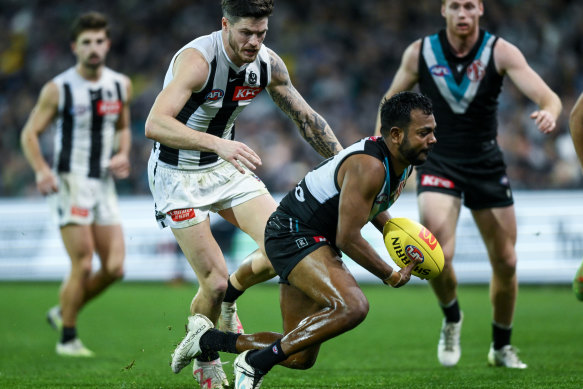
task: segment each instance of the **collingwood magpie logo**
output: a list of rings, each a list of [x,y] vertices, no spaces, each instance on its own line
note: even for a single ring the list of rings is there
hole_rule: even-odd
[[[256,84],[257,82],[257,74],[255,72],[251,71],[250,71],[248,79],[249,84]]]

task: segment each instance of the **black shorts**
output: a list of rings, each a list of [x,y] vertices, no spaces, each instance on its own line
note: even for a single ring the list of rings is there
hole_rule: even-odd
[[[340,252],[320,233],[296,218],[283,212],[278,209],[272,214],[268,220],[265,231],[265,248],[267,256],[276,272],[283,281],[287,281],[287,277],[292,270],[301,260],[321,246],[330,245],[340,256]]]
[[[497,148],[489,152],[487,158],[465,161],[449,160],[436,157],[428,159],[424,164],[417,167],[417,194],[427,191],[444,193],[463,199],[463,203],[467,208],[475,210],[508,206],[514,204],[512,193],[506,171],[506,166],[503,160],[502,152]]]

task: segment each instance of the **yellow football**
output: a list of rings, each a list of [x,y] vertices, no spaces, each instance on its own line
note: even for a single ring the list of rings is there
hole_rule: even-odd
[[[383,233],[385,244],[390,256],[397,265],[401,268],[405,267],[411,262],[411,258],[418,258],[422,261],[413,269],[412,274],[422,279],[431,279],[437,277],[443,269],[444,263],[444,257],[442,249],[439,243],[435,237],[429,230],[419,223],[407,218],[392,218],[384,226]]]

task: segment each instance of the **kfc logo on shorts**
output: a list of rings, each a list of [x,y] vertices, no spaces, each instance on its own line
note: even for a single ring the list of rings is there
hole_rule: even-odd
[[[478,59],[472,62],[468,67],[466,71],[467,75],[468,78],[473,82],[477,82],[483,79],[485,75],[486,71],[485,70],[485,65]]]
[[[168,215],[171,217],[174,222],[178,222],[186,220],[192,219],[195,217],[195,213],[193,208],[189,208],[185,209],[179,209],[168,212]]]
[[[436,176],[433,175],[423,174],[421,178],[421,186],[441,187],[450,189],[455,187],[454,183],[450,180]]]
[[[121,101],[117,100],[118,101],[105,101],[101,100],[97,102],[97,111],[100,116],[102,116],[114,114],[119,114],[121,111],[122,105]]]
[[[89,214],[89,209],[83,208],[76,206],[72,206],[70,211],[72,216],[87,217]]]
[[[317,243],[322,242],[327,242],[328,240],[323,236],[314,236],[313,238]]]
[[[237,86],[235,89],[233,96],[233,101],[247,100],[251,100],[252,99],[260,93],[263,89],[262,87],[241,86]]]

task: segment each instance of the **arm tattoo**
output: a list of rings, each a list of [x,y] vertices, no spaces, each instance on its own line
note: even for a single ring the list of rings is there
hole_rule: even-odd
[[[323,117],[314,111],[305,101],[291,83],[287,70],[282,60],[271,55],[272,80],[275,79],[276,85],[269,90],[272,99],[277,106],[293,120],[298,128],[301,135],[317,152],[325,158],[328,158],[338,153],[342,148],[336,137]]]

